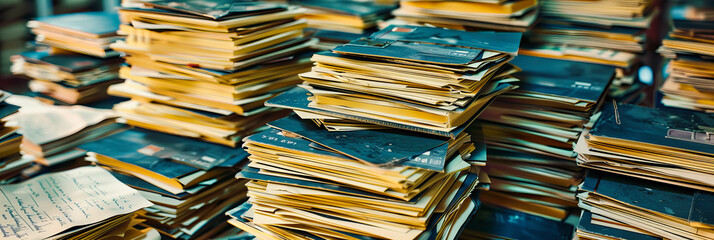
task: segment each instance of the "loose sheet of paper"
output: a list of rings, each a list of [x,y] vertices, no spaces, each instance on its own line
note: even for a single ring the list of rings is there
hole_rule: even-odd
[[[114,216],[133,212],[153,204],[145,199],[135,190],[127,186],[115,178],[107,171],[101,168],[88,166],[62,172],[43,175],[18,184],[0,186],[0,235],[2,239],[40,239],[49,237],[68,229],[72,227],[92,224]]]

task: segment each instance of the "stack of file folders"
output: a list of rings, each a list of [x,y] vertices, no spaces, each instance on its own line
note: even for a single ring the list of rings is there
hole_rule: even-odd
[[[109,45],[117,40],[122,38],[116,32],[119,25],[119,17],[115,14],[104,12],[84,12],[76,13],[41,17],[29,22],[28,26],[36,36],[36,41],[42,44],[83,54],[102,58],[117,57],[119,53],[110,49]]]
[[[386,19],[391,15],[391,11],[397,7],[394,3],[378,3],[373,1],[345,0],[294,0],[289,3],[300,5],[307,10],[300,18],[307,20],[308,28],[306,31],[315,31],[314,36],[321,41],[314,47],[321,50],[328,50],[357,38],[369,35],[377,30],[377,22]]]
[[[481,198],[484,203],[515,210],[557,221],[567,219],[572,212],[577,209],[576,191],[583,174],[576,164],[573,147],[584,130],[592,126],[593,116],[598,112],[615,73],[615,67],[602,65],[520,55],[510,62],[521,67],[523,71],[513,75],[520,80],[519,88],[498,97],[484,112],[478,119],[482,120],[473,131],[477,132],[482,131],[488,147],[488,164],[485,169],[491,180],[491,191],[482,193]]]
[[[367,38],[359,39],[313,57],[316,62],[312,72],[301,75],[306,84],[267,101],[266,105],[293,109],[297,114],[269,123],[270,129],[245,139],[244,148],[249,152],[250,164],[236,176],[248,180],[248,202],[226,213],[233,218],[230,223],[262,239],[296,239],[319,238],[360,239],[453,239],[459,236],[465,224],[479,210],[478,191],[487,187],[481,180],[480,167],[485,161],[479,159],[485,149],[482,143],[475,143],[464,130],[492,97],[510,89],[509,80],[500,81],[511,70],[506,63],[517,49],[521,33],[472,33],[428,27],[404,26],[391,26]]]
[[[299,75],[305,81],[300,87],[289,91],[292,96],[310,93],[310,101],[302,105],[285,105],[289,95],[273,99],[265,105],[294,109],[303,119],[312,119],[333,130],[371,128],[375,125],[391,127],[456,138],[453,131],[463,127],[485,108],[494,97],[513,88],[509,83],[517,80],[509,75],[519,70],[508,63],[518,49],[520,33],[469,32],[427,27],[405,26],[390,26],[366,38],[358,39],[327,52],[316,53],[311,59],[316,62],[311,72]]]
[[[708,191],[714,191],[713,172],[714,146],[714,137],[712,137],[714,117],[708,114],[693,112],[688,112],[675,109],[667,110],[647,108],[623,104],[615,106],[608,105],[592,129],[578,141],[577,148],[579,165],[589,168],[643,178],[664,183]]]
[[[394,11],[395,18],[408,23],[423,24],[428,24],[441,27],[464,30],[472,30],[487,29],[501,31],[524,32],[530,29],[538,20],[538,0],[488,0],[466,1],[400,0],[400,8]]]
[[[663,46],[658,50],[664,57],[672,59],[667,70],[669,75],[660,90],[664,95],[662,103],[667,106],[707,112],[714,112],[714,33],[711,29],[714,29],[714,3],[710,1],[696,1],[672,7],[670,14],[675,28],[663,42]]]
[[[714,221],[710,218],[714,213],[711,203],[714,198],[714,194],[710,191],[705,191],[670,185],[638,178],[634,178],[616,174],[592,171],[587,176],[580,190],[579,197],[581,201],[580,205],[584,210],[577,228],[576,234],[581,239],[640,239],[647,240],[670,239],[694,239],[701,240],[714,238]]]
[[[84,104],[97,101],[108,97],[107,88],[111,85],[121,81],[118,77],[119,67],[123,61],[118,57],[119,53],[109,49],[109,44],[121,38],[116,34],[119,24],[119,17],[115,14],[100,12],[85,12],[43,17],[31,21],[27,24],[37,36],[36,43],[41,45],[36,46],[34,50],[10,57],[13,63],[12,72],[19,75],[25,75],[33,79],[29,83],[31,91],[41,93],[55,100],[70,104]]]
[[[122,182],[139,191],[142,196],[155,204],[140,213],[140,218],[147,220],[141,224],[157,229],[162,235],[175,239],[184,239],[209,238],[214,234],[213,230],[226,223],[227,218],[224,214],[227,210],[242,202],[246,198],[245,181],[240,181],[234,178],[239,168],[245,165],[247,154],[243,150],[143,129],[133,128],[99,140],[81,145],[80,149],[88,151],[88,160],[111,171],[112,175]]]
[[[83,157],[85,153],[76,149],[77,146],[126,129],[126,125],[117,122],[117,116],[112,110],[98,109],[78,105],[70,106],[60,106],[48,105],[28,97],[22,96],[25,100],[30,100],[17,105],[21,106],[18,113],[14,114],[7,120],[17,127],[23,136],[20,148],[23,155],[32,156],[35,162],[45,166],[53,166]]]
[[[109,94],[131,98],[132,100],[118,104],[115,108],[130,124],[154,130],[201,139],[234,147],[242,136],[248,135],[268,121],[283,117],[285,113],[263,106],[264,101],[300,82],[296,75],[310,67],[309,55],[301,52],[316,41],[303,34],[304,20],[295,20],[302,11],[298,8],[277,3],[255,2],[220,1],[206,5],[199,1],[176,4],[172,1],[139,1],[127,3],[119,11],[122,22],[120,33],[128,35],[126,40],[112,45],[113,49],[126,53],[126,61],[130,66],[121,67],[120,76],[127,80],[122,84],[114,85],[109,90]]]
[[[603,0],[589,1],[567,0],[543,0],[541,6],[542,20],[533,29],[521,51],[522,54],[612,65],[620,68],[614,84],[630,85],[634,83],[637,70],[641,64],[643,53],[647,48],[647,34],[649,26],[653,24],[658,12],[653,1],[647,0]]]
[[[714,141],[712,137],[714,117],[708,114],[671,109],[661,110],[622,104],[604,107],[602,114],[588,134],[581,137],[576,147],[579,165],[592,169],[581,187],[580,206],[586,210],[582,216],[577,231],[578,235],[593,238],[605,237],[620,239],[711,239],[714,235],[711,202],[714,197],[712,163],[714,159]]]
[[[17,133],[18,127],[16,126],[10,126],[7,121],[9,116],[10,116],[18,111],[19,107],[10,104],[5,101],[11,94],[4,91],[0,91],[0,172],[0,182],[8,181],[12,181],[14,177],[18,175],[21,170],[29,166],[32,162],[32,158],[28,157],[23,157],[20,152],[20,147],[22,139],[21,135]]]

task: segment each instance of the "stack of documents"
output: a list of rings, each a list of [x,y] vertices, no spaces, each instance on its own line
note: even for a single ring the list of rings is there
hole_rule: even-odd
[[[53,98],[69,104],[82,104],[94,102],[108,97],[107,88],[111,85],[121,82],[118,75],[119,68],[123,61],[119,58],[101,58],[69,52],[62,52],[47,50],[37,49],[30,52],[25,52],[12,57],[13,65],[12,69],[15,74],[21,74],[34,78],[30,82],[30,89],[35,92],[39,92]]]
[[[521,34],[470,33],[456,30],[408,26],[391,26],[367,38],[359,39],[313,57],[316,62],[312,72],[301,75],[305,84],[267,101],[266,105],[293,109],[298,114],[268,123],[270,129],[246,138],[243,143],[251,161],[236,177],[248,180],[248,202],[228,212],[230,223],[262,239],[303,239],[307,238],[346,239],[453,239],[459,236],[467,222],[479,208],[478,191],[485,188],[479,168],[485,164],[485,147],[483,143],[475,143],[464,130],[492,97],[513,88],[507,83],[515,80],[497,81],[516,69],[505,67],[517,49]]]
[[[300,82],[296,75],[310,67],[309,55],[299,53],[317,41],[303,34],[306,21],[295,19],[303,11],[295,7],[275,3],[226,1],[187,1],[182,4],[176,4],[172,1],[127,2],[119,11],[122,22],[120,33],[128,35],[126,41],[119,41],[112,45],[113,49],[126,53],[126,62],[131,66],[121,67],[120,76],[126,79],[125,83],[112,86],[109,90],[109,94],[131,98],[131,100],[114,106],[120,115],[128,120],[129,124],[163,132],[201,139],[234,147],[242,136],[248,135],[268,121],[276,119],[286,115],[263,106],[264,101]]]
[[[674,185],[709,191],[714,191],[714,170],[714,137],[712,137],[714,116],[702,113],[681,111],[675,109],[667,110],[646,108],[630,105],[608,105],[604,109],[601,116],[587,135],[583,136],[577,144],[578,164],[584,167],[626,175]]]
[[[372,128],[376,125],[451,137],[457,137],[453,132],[467,125],[483,110],[494,97],[513,88],[508,82],[518,81],[508,75],[519,70],[508,63],[518,50],[521,33],[468,32],[437,28],[413,26],[390,26],[366,38],[358,39],[327,52],[316,53],[312,58],[316,63],[310,72],[299,75],[305,82],[299,87],[268,101],[265,105],[294,109],[302,119],[313,119],[331,130],[355,130]],[[305,102],[305,93],[310,95],[309,102]]]
[[[302,19],[306,19],[310,28],[330,30],[349,33],[362,34],[368,29],[376,27],[379,20],[383,20],[389,16],[391,11],[396,7],[392,4],[383,4],[367,1],[360,1],[356,0],[352,1],[330,0],[295,0],[289,2],[303,6],[306,10],[304,14],[299,17]]]
[[[578,196],[581,201],[580,206],[585,209],[581,217],[576,234],[581,239],[643,239],[647,240],[668,239],[694,239],[701,240],[714,238],[714,221],[710,218],[714,214],[714,210],[711,206],[714,195],[711,191],[703,191],[614,174],[593,171],[588,174],[581,188]]]
[[[34,159],[30,157],[23,157],[20,152],[20,148],[22,137],[18,132],[18,126],[12,126],[8,121],[11,115],[16,113],[18,111],[19,107],[10,104],[5,100],[11,96],[10,92],[0,91],[0,182],[12,181],[14,177],[18,175],[21,170],[29,166]]]
[[[225,212],[240,203],[246,198],[245,181],[241,182],[234,177],[240,167],[245,164],[247,155],[243,150],[143,129],[133,128],[102,139],[81,145],[80,149],[88,151],[88,160],[112,171],[111,174],[122,182],[137,190],[144,197],[155,204],[140,214],[142,219],[147,220],[141,225],[154,227],[163,235],[176,239],[208,238],[213,228],[227,221]]]
[[[481,200],[492,205],[513,209],[555,220],[562,220],[568,217],[569,211],[577,208],[576,189],[582,178],[582,173],[576,165],[573,147],[582,131],[592,125],[591,119],[603,103],[609,86],[615,74],[615,68],[610,66],[520,55],[510,62],[521,67],[523,71],[513,75],[520,80],[518,89],[499,96],[479,117],[481,130],[475,127],[472,131],[481,131],[487,143],[489,163],[485,169],[491,180],[491,191],[482,193]]]
[[[321,41],[315,47],[322,50],[328,50],[357,38],[367,36],[377,30],[377,22],[388,18],[396,7],[395,3],[379,3],[372,1],[346,0],[294,0],[289,3],[298,4],[307,10],[300,18],[307,20],[309,31],[316,31],[314,36]]]
[[[158,239],[158,234],[154,229],[137,227],[143,221],[136,218],[137,213],[143,208],[153,205],[137,192],[120,182],[104,169],[97,167],[82,167],[71,170],[44,175],[18,184],[4,185],[0,186],[0,190],[4,197],[0,199],[0,204],[4,206],[5,217],[0,219],[4,239],[134,239]]]
[[[714,112],[714,59],[714,31],[714,2],[696,1],[672,7],[670,14],[674,25],[674,30],[669,33],[669,37],[663,40],[663,46],[658,50],[664,57],[672,59],[669,65],[668,72],[669,76],[660,90],[664,95],[662,103],[667,106],[707,112]]]
[[[84,12],[76,13],[41,17],[29,22],[28,26],[36,36],[36,41],[39,43],[62,49],[93,56],[104,58],[119,56],[119,53],[110,49],[109,45],[115,41],[121,39],[116,32],[119,25],[119,17],[115,14],[104,12]]]
[[[543,0],[541,6],[543,20],[533,29],[533,33],[528,39],[528,43],[521,52],[522,54],[604,64],[615,66],[622,68],[626,75],[631,75],[638,68],[639,60],[646,47],[647,30],[658,12],[651,0],[600,0],[590,1],[568,0]],[[622,83],[631,84],[630,78],[624,78]]]
[[[107,98],[107,88],[112,84],[119,83],[118,73],[119,67],[123,61],[118,57],[119,53],[111,50],[109,44],[121,38],[116,34],[119,24],[119,19],[117,15],[103,12],[86,12],[44,17],[31,21],[27,24],[37,36],[37,43],[48,45],[52,47],[37,46],[34,50],[10,57],[13,63],[12,73],[31,77],[30,88],[33,92],[39,92],[55,100],[70,104],[84,104]]]
[[[460,0],[454,1],[432,0],[401,0],[399,9],[393,12],[397,19],[410,23],[425,24],[454,29],[468,30],[491,29],[489,30],[524,32],[531,28],[538,19],[538,0]]]
[[[349,239],[355,238],[420,239],[431,237],[452,239],[459,234],[463,226],[479,206],[477,196],[471,197],[471,192],[478,186],[478,168],[470,169],[471,165],[465,161],[470,154],[462,147],[469,146],[468,139],[448,139],[398,130],[367,130],[343,132],[329,132],[313,123],[293,115],[270,123],[271,129],[246,138],[244,146],[250,155],[248,167],[238,174],[238,178],[251,180],[247,185],[250,198],[247,203],[227,213],[233,218],[230,223],[262,239],[281,237],[290,239],[310,237]]]
[[[18,113],[14,114],[7,121],[18,127],[23,136],[21,146],[22,154],[34,157],[34,161],[46,166],[50,166],[76,159],[84,156],[84,152],[73,149],[77,146],[117,132],[126,129],[126,125],[116,122],[117,116],[112,110],[98,109],[78,105],[72,106],[60,106],[48,105],[27,97],[15,95],[11,97],[12,103],[21,107]]]

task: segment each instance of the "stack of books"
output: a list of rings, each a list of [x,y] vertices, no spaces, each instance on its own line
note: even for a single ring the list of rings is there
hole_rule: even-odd
[[[31,91],[42,93],[51,99],[70,104],[86,104],[107,98],[107,88],[111,85],[121,81],[118,77],[119,67],[123,61],[118,57],[120,53],[111,50],[108,45],[122,37],[117,35],[119,20],[118,15],[102,12],[85,12],[43,17],[31,21],[27,24],[37,36],[36,41],[38,45],[34,50],[10,57],[13,63],[12,70],[14,74],[27,76],[33,79],[29,83]]]
[[[390,17],[392,12],[397,6],[393,3],[381,3],[373,1],[345,0],[294,0],[289,3],[300,5],[307,10],[300,18],[307,20],[308,27],[307,31],[314,31],[314,36],[321,41],[314,47],[321,50],[328,50],[357,38],[369,36],[373,32],[377,31],[377,23]]]
[[[658,51],[665,57],[671,59],[668,69],[669,75],[660,90],[664,95],[662,102],[665,106],[708,112],[714,112],[714,59],[714,32],[711,31],[714,27],[714,2],[697,1],[672,7],[670,14],[675,28],[669,33],[669,37],[663,40],[663,45]]]
[[[15,114],[18,110],[20,108],[5,101],[12,95],[9,93],[4,91],[0,91],[0,183],[12,182],[22,169],[24,169],[32,163],[33,159],[30,157],[24,157],[20,152],[20,146],[22,141],[22,137],[18,132],[18,126],[13,126],[8,122],[12,114]]]
[[[126,53],[126,61],[130,66],[121,67],[120,76],[127,81],[110,88],[108,93],[132,99],[116,105],[114,109],[132,125],[173,134],[201,139],[234,147],[242,136],[248,135],[266,122],[285,116],[286,112],[277,112],[273,109],[263,106],[264,101],[300,82],[296,74],[310,67],[309,54],[300,53],[317,41],[303,34],[304,22],[295,18],[303,12],[298,8],[277,3],[255,2],[238,2],[225,0],[206,4],[198,0],[175,5],[173,1],[126,2],[119,11],[122,22],[120,32],[127,35],[127,41],[119,41],[112,45],[113,49]]]
[[[305,84],[268,101],[266,105],[293,109],[297,114],[269,123],[271,129],[246,138],[244,145],[251,161],[236,177],[248,180],[248,202],[228,212],[230,223],[262,239],[281,238],[294,239],[315,238],[364,239],[453,239],[459,236],[465,224],[479,208],[477,193],[483,186],[479,167],[472,167],[474,156],[483,156],[483,143],[474,143],[464,130],[493,97],[510,89],[507,73],[513,70],[507,63],[518,48],[521,33],[475,33],[418,26],[391,26],[367,37],[313,56],[316,62],[312,72],[301,74]]]
[[[201,141],[137,128],[133,128],[96,141],[80,145],[80,149],[88,151],[87,159],[109,170],[115,178],[135,189],[145,198],[155,204],[139,213],[141,219],[146,220],[141,225],[157,229],[162,235],[175,239],[211,238],[215,234],[214,229],[219,229],[228,219],[223,213],[240,203],[246,198],[245,181],[239,181],[234,177],[240,167],[245,166],[247,154],[243,150]]]
[[[584,130],[592,126],[594,116],[599,111],[615,73],[615,68],[610,66],[520,55],[510,62],[522,67],[523,71],[513,75],[520,80],[517,89],[502,95],[488,107],[480,117],[479,127],[472,130],[482,132],[488,147],[488,164],[485,169],[491,180],[491,191],[482,193],[481,200],[486,204],[515,210],[557,221],[566,220],[577,208],[576,192],[578,184],[582,181],[583,173],[575,164],[576,154],[573,147]]]
[[[481,30],[486,29],[490,30],[520,32],[524,32],[530,29],[538,20],[538,0],[474,0],[464,1],[404,0],[400,0],[400,8],[393,12],[397,20],[413,24],[426,24],[441,27],[464,30]]]
[[[713,214],[710,207],[706,204],[714,195],[712,163],[714,159],[714,138],[711,138],[713,116],[702,113],[694,113],[673,109],[656,109],[620,104],[606,106],[592,129],[580,139],[576,148],[579,166],[594,169],[586,178],[579,195],[581,207],[588,211],[581,219],[578,235],[608,235],[608,231],[601,230],[605,227],[621,229],[614,234],[615,238],[633,238],[628,236],[648,235],[661,239],[711,239],[714,235],[711,229],[712,223],[706,216]]]
[[[649,28],[658,14],[654,1],[646,0],[603,0],[589,1],[567,0],[543,0],[541,6],[541,11],[543,18],[537,26],[533,29],[521,51],[521,54],[611,65],[619,68],[617,77],[613,84],[618,85],[629,86],[634,84],[638,70],[642,63],[643,54],[647,48],[647,37]]]
[[[85,153],[74,148],[80,145],[126,129],[126,125],[117,122],[117,116],[112,110],[98,109],[78,105],[70,106],[61,106],[49,105],[39,102],[25,101],[17,105],[21,106],[18,113],[12,115],[9,122],[18,127],[22,135],[22,141],[20,148],[23,155],[33,156],[35,162],[45,166],[53,166],[83,157]],[[23,97],[31,100],[35,100],[28,97]]]

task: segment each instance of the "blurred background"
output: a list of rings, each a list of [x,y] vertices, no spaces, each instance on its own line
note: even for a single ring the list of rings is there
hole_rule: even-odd
[[[68,13],[91,11],[115,11],[116,7],[120,5],[120,0],[37,0],[33,1],[11,0],[0,0],[0,88],[15,93],[25,93],[26,82],[13,76],[10,71],[11,62],[10,57],[32,48],[34,37],[26,26],[27,21],[37,17]],[[663,81],[663,71],[665,64],[656,49],[661,45],[661,41],[670,29],[669,6],[683,0],[653,0],[654,5],[660,10],[658,15],[649,28],[647,34],[647,48],[642,59],[644,63],[637,69],[632,69],[637,72],[635,82],[641,84],[638,90],[639,100],[636,104],[651,107],[656,106],[659,101],[657,92]],[[381,0],[375,2],[397,2],[389,0]]]

